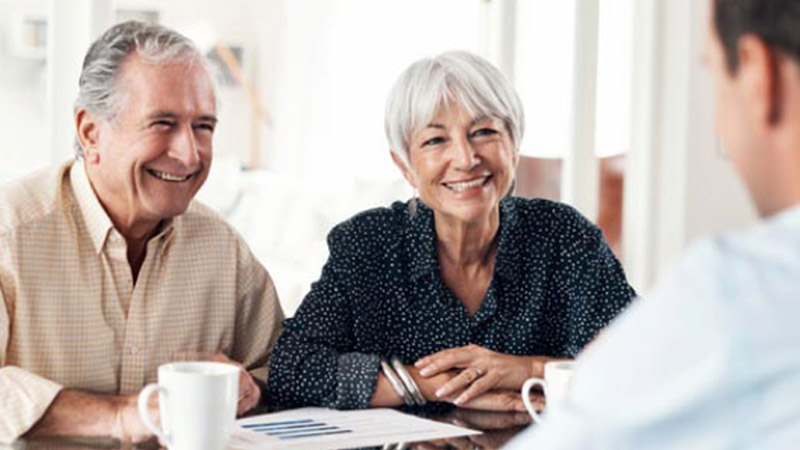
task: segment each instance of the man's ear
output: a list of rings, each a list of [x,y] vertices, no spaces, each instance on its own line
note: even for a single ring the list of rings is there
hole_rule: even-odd
[[[79,109],[75,115],[75,122],[77,139],[79,144],[83,150],[84,160],[89,163],[96,164],[99,160],[100,156],[98,151],[99,143],[99,123],[92,114],[85,109]]]
[[[748,110],[753,123],[761,127],[769,127],[779,122],[783,113],[781,98],[782,94],[780,73],[777,59],[778,55],[767,46],[763,40],[753,35],[745,35],[739,39],[737,48],[739,63],[737,78],[744,99],[749,106]]]
[[[404,177],[409,183],[412,187],[417,188],[416,181],[413,173],[407,165],[395,152],[390,150],[390,154],[394,163],[401,171]]]

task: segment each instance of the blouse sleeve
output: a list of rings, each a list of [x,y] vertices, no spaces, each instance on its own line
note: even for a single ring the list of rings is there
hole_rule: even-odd
[[[622,267],[606,242],[600,229],[579,216],[578,223],[570,233],[565,233],[560,256],[561,264],[561,278],[564,282],[563,288],[566,295],[566,322],[567,330],[565,356],[574,357],[606,326],[626,307],[637,294],[628,283]]]
[[[353,285],[358,268],[355,262],[359,259],[353,241],[358,233],[348,232],[347,225],[339,225],[328,236],[330,255],[323,269],[320,279],[313,284],[294,317],[284,322],[285,328],[276,346],[271,362],[269,385],[269,394],[272,401],[283,407],[320,406],[341,409],[367,408],[376,386],[380,364],[378,355],[354,352],[353,323]]]

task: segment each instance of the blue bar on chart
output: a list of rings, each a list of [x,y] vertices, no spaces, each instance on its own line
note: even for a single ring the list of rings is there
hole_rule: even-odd
[[[298,439],[309,437],[313,437],[349,433],[353,433],[351,430],[329,425],[323,422],[319,422],[309,419],[300,419],[298,420],[245,424],[242,427],[258,433],[276,437],[283,440]]]

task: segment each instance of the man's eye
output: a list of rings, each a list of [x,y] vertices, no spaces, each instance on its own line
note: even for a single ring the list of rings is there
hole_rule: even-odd
[[[435,137],[425,141],[422,143],[422,147],[437,145],[442,143],[445,141],[444,138],[440,137]]]
[[[198,129],[204,131],[213,132],[215,128],[214,125],[207,123],[202,123],[200,124],[196,124],[193,128]]]
[[[173,127],[174,123],[170,121],[166,120],[158,120],[151,123],[151,127],[153,127],[161,129],[168,129]]]

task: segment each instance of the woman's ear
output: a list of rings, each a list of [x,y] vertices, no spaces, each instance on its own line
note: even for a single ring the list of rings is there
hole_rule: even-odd
[[[390,150],[390,154],[394,163],[400,170],[405,178],[413,188],[417,189],[417,186],[413,171],[409,167],[397,154],[394,150]]]
[[[75,116],[76,133],[79,144],[83,150],[84,160],[89,163],[96,164],[99,160],[100,156],[98,151],[99,143],[99,124],[91,114],[86,109],[79,109]]]

